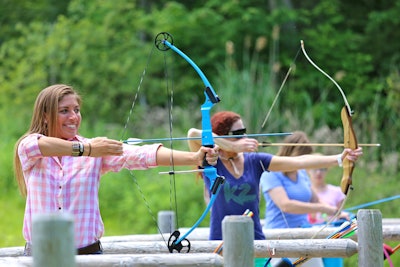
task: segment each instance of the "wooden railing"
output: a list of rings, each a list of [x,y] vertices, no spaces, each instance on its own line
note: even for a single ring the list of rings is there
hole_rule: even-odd
[[[358,221],[358,233],[349,239],[324,239],[330,234],[335,231],[335,227],[327,227],[321,231],[317,228],[273,229],[265,231],[267,240],[253,240],[253,223],[250,218],[243,216],[227,216],[224,221],[224,258],[212,252],[222,241],[208,241],[208,228],[197,229],[188,237],[191,241],[191,251],[187,254],[169,254],[164,240],[170,236],[158,234],[150,235],[134,235],[114,237],[105,237],[101,239],[105,254],[99,255],[75,256],[74,249],[71,245],[71,237],[65,236],[71,233],[72,225],[68,218],[52,215],[37,219],[36,223],[43,226],[35,226],[36,231],[44,231],[36,239],[32,257],[23,257],[23,247],[5,248],[0,249],[0,266],[53,266],[59,267],[66,266],[137,266],[220,266],[254,266],[254,258],[280,257],[348,257],[358,254],[358,260],[359,266],[368,267],[383,267],[383,254],[382,243],[388,241],[400,241],[400,226],[398,219],[382,219],[380,210],[359,210],[357,215]],[[54,251],[54,247],[63,248],[60,254]],[[314,239],[309,239],[317,233]],[[65,242],[70,244],[59,244]]]

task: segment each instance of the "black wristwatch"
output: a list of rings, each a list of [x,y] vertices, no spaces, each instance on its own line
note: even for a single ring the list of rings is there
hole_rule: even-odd
[[[84,147],[82,142],[72,142],[72,156],[76,157],[78,156],[82,156],[84,151]]]

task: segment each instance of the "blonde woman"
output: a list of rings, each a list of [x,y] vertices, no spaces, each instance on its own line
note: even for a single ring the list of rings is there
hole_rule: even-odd
[[[43,89],[37,97],[34,107],[31,124],[28,131],[17,142],[15,148],[14,163],[15,175],[21,192],[26,198],[26,205],[23,226],[23,235],[26,241],[25,255],[30,255],[32,245],[32,219],[36,214],[49,213],[68,213],[73,214],[75,221],[75,243],[78,254],[102,254],[100,239],[105,231],[99,209],[98,192],[101,175],[109,171],[117,172],[124,168],[129,169],[145,169],[161,165],[169,165],[171,154],[176,165],[200,165],[205,156],[209,164],[214,165],[218,155],[215,149],[201,147],[197,152],[171,151],[159,144],[140,146],[134,146],[124,145],[119,141],[101,137],[89,139],[79,135],[78,131],[82,121],[81,110],[81,96],[70,86],[62,84],[56,84]]]

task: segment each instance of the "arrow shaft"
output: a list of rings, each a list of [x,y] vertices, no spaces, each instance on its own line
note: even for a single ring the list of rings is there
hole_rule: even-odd
[[[337,143],[325,143],[327,144],[321,143],[259,143],[259,146],[265,147],[272,146],[307,146],[326,147],[343,147],[344,145],[345,144]],[[379,144],[358,144],[359,147],[364,147],[362,146],[369,147],[378,147],[381,145]]]
[[[124,140],[121,142],[128,144],[136,144],[145,142],[146,143],[166,142],[167,141],[177,141],[196,140],[200,140],[203,138],[199,137],[175,137],[171,138],[162,138],[142,139],[135,139],[135,138]],[[273,136],[284,136],[293,134],[291,133],[265,133],[263,134],[254,134],[234,135],[215,136],[213,137],[217,139],[220,138],[235,138],[252,137]]]

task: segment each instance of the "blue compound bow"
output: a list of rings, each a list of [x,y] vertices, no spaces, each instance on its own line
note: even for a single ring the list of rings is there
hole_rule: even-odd
[[[164,51],[171,49],[185,59],[196,71],[202,80],[205,86],[204,94],[205,96],[205,102],[201,105],[202,123],[202,134],[201,138],[202,146],[207,147],[214,147],[214,142],[212,133],[212,129],[210,111],[212,107],[220,101],[219,97],[215,92],[205,75],[193,61],[179,49],[173,45],[173,41],[172,37],[169,33],[163,32],[157,35],[155,39],[155,45],[159,50]],[[186,238],[204,219],[211,208],[224,181],[224,177],[218,175],[215,167],[211,166],[204,159],[203,168],[204,176],[210,180],[212,196],[205,210],[197,221],[186,233],[181,236],[179,231],[177,230],[172,233],[168,241],[168,249],[172,254],[174,250],[181,252],[184,248],[188,253],[190,250],[190,242]]]

